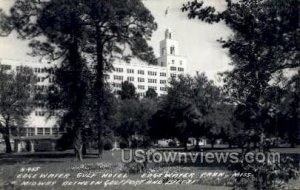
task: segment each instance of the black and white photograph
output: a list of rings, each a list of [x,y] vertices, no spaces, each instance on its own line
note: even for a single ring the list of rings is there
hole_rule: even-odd
[[[0,190],[186,190],[300,190],[300,0],[0,0]]]

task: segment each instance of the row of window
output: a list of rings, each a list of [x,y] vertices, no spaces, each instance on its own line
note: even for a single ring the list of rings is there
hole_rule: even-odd
[[[118,80],[123,81],[124,77],[123,76],[115,75],[113,76],[114,80]],[[127,81],[133,82],[134,81],[134,77],[130,76],[128,78],[127,76]],[[151,83],[156,83],[156,80],[158,79],[148,79],[148,82]],[[138,82],[145,82],[145,79],[143,78],[138,77]],[[172,77],[174,77],[175,76],[176,78],[176,74],[172,73],[171,76]],[[166,80],[162,80],[160,81],[164,81],[159,83],[164,84],[167,82],[163,82]],[[109,76],[106,76],[106,79],[109,79]]]
[[[175,64],[175,60],[171,60],[171,63],[174,65]],[[183,60],[180,60],[180,64],[181,66],[183,62],[181,61]],[[164,62],[162,60],[161,65],[164,65]],[[169,62],[168,64],[170,64]]]
[[[121,81],[123,80],[123,76],[114,75],[114,79],[117,80],[121,80]],[[148,83],[157,83],[157,79],[148,79]],[[127,81],[132,82],[134,82],[134,77],[127,77]],[[145,79],[143,78],[138,77],[138,82],[145,82]],[[160,80],[160,84],[166,84],[166,80]]]
[[[123,76],[115,75],[114,76],[114,80],[123,80]]]
[[[147,94],[144,93],[137,93],[139,97],[143,97]]]
[[[134,77],[127,77],[127,81],[132,82],[134,81]]]
[[[36,91],[44,91],[48,90],[49,86],[45,85],[35,85],[34,87]]]
[[[35,115],[38,116],[45,116],[47,112],[48,111],[35,111]],[[59,116],[59,113],[54,111],[50,111],[49,114],[51,116]]]
[[[123,72],[123,68],[115,68],[115,71],[118,72]]]
[[[172,66],[170,68],[171,71],[176,71],[177,69],[176,67]],[[178,72],[179,71],[183,72],[184,70],[184,68],[178,67]]]
[[[47,79],[46,78],[46,77],[35,77],[35,81],[38,82],[42,82]]]
[[[33,68],[33,71],[36,73],[47,73],[54,74],[54,70],[53,69],[41,68]],[[13,68],[11,67],[13,66],[9,65],[2,64],[1,66],[0,64],[0,69],[3,70],[10,70]],[[18,71],[26,71],[27,69],[31,69],[30,67],[22,66],[17,66],[16,69]]]
[[[168,52],[172,55],[175,55],[175,47],[173,46],[171,46],[169,50],[171,50]],[[166,54],[166,49],[164,46],[161,50],[161,54],[164,55]],[[170,33],[170,35],[171,35],[171,34]]]
[[[157,72],[152,71],[148,71],[148,75],[152,76],[156,76],[157,74]]]
[[[17,71],[28,71],[32,69],[28,67],[18,66],[16,68]]]
[[[37,135],[50,135],[50,133],[51,135],[50,128],[37,128]]]
[[[59,133],[59,129],[57,128],[30,128],[26,128],[26,136],[34,136],[35,134],[40,135],[58,135]],[[52,133],[51,134],[51,129],[52,129]],[[35,130],[36,129],[37,129],[37,131]],[[36,131],[37,133],[35,133]]]
[[[150,89],[150,88],[155,90],[156,92],[157,88],[156,86],[148,86],[148,89]]]
[[[158,81],[155,79],[148,79],[148,83],[156,83]]]
[[[153,71],[148,71],[148,75],[153,76],[157,76],[157,72]],[[127,69],[127,73],[133,74],[134,73],[134,69]],[[123,68],[115,68],[115,71],[118,72],[123,72]],[[143,70],[138,70],[138,74],[143,75],[145,74],[145,71]],[[160,72],[160,76],[166,76],[166,73],[162,72]]]
[[[138,89],[143,90],[145,90],[145,86],[143,85],[138,85]],[[151,89],[157,90],[157,87],[155,86],[148,86],[148,89],[153,88]],[[160,87],[160,91],[166,91],[167,90],[166,87]]]
[[[41,82],[45,81],[48,77],[35,77],[35,81],[37,82]],[[56,80],[55,79],[54,77],[49,77],[49,82],[52,83]]]
[[[11,68],[11,65],[0,65],[0,69],[3,71],[12,69]]]
[[[37,73],[48,73],[48,70],[45,68],[34,68],[34,72]],[[18,66],[17,69],[18,71]]]
[[[146,89],[144,85],[139,85],[136,87],[140,90],[145,90]],[[121,88],[121,84],[119,83],[113,83],[113,86],[119,88]],[[153,88],[151,89],[157,90],[157,87],[155,86],[148,86],[148,88]],[[161,92],[162,91],[166,91],[166,87],[160,87]]]
[[[112,86],[117,88],[121,88],[123,86],[119,83],[113,83]]]

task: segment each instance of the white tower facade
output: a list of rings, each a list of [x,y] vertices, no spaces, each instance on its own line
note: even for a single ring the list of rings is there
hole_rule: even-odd
[[[163,67],[167,67],[167,76],[168,78],[172,77],[176,77],[179,75],[185,74],[187,69],[187,60],[185,56],[180,55],[179,46],[179,45],[178,41],[174,40],[173,37],[174,37],[172,32],[170,29],[166,29],[165,33],[165,37],[160,43],[160,56],[158,59],[158,64]]]
[[[168,83],[171,77],[177,77],[186,74],[187,66],[187,62],[186,57],[179,54],[179,45],[178,41],[174,40],[172,31],[170,29],[166,29],[164,39],[160,43],[160,56],[157,60],[159,65],[150,65],[146,63],[137,62],[137,60],[133,60],[129,63],[125,63],[124,61],[117,61],[113,64],[114,68],[114,71],[107,73],[107,80],[112,86],[115,92],[121,90],[121,83],[125,81],[131,82],[136,88],[136,92],[140,97],[144,97],[148,89],[151,88],[157,92],[158,96],[167,94],[167,89]]]

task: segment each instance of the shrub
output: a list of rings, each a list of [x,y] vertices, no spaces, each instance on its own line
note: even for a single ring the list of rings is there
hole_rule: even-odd
[[[122,140],[119,144],[119,146],[121,149],[128,148],[129,147],[127,142],[123,141]]]
[[[140,163],[133,161],[132,162],[126,163],[124,165],[123,172],[130,174],[136,174],[143,173],[145,171],[146,167],[145,163]]]
[[[46,151],[53,151],[53,146],[51,141],[42,141],[38,142],[38,140],[35,144],[35,148],[34,146],[35,151],[39,152]]]
[[[108,141],[106,141],[103,146],[103,149],[106,150],[111,150],[113,147],[112,142]]]
[[[169,147],[176,147],[176,142],[172,141],[171,140],[168,144]]]

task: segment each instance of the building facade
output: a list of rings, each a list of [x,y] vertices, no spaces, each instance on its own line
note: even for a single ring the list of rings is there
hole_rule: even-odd
[[[153,88],[157,92],[158,96],[163,95],[167,93],[166,88],[171,77],[178,77],[178,75],[185,75],[187,68],[187,61],[186,57],[179,54],[179,45],[178,41],[174,40],[170,29],[165,30],[165,37],[160,43],[160,56],[157,60],[159,65],[150,65],[146,63],[138,63],[136,59],[129,63],[122,62],[122,61],[114,63],[114,71],[108,73],[107,80],[112,86],[113,90],[117,91],[121,89],[121,83],[125,81],[129,81],[135,86],[137,94],[141,97],[145,96],[146,92],[149,88]]]
[[[44,147],[44,143],[48,142],[48,149],[54,149],[55,145],[55,141],[59,136],[59,127],[57,123],[58,112],[54,111],[49,112],[45,106],[44,102],[35,101],[33,110],[25,120],[23,126],[19,126],[11,127],[11,131],[10,131],[12,143],[15,151],[24,151],[22,150],[31,151],[41,149]],[[54,81],[54,76],[51,71],[52,65],[47,63],[31,62],[14,60],[0,59],[0,70],[7,72],[21,72],[27,68],[29,68],[33,71],[35,78],[35,91],[42,94],[47,92],[49,85]],[[39,146],[43,146],[40,149]]]
[[[158,65],[150,65],[146,63],[141,63],[136,60],[129,63],[121,61],[113,63],[114,70],[107,73],[106,80],[111,86],[114,92],[120,91],[122,82],[127,81],[134,84],[137,93],[140,97],[144,97],[148,89],[153,88],[159,96],[167,94],[167,88],[170,78],[185,74],[187,69],[187,64],[186,57],[179,55],[179,43],[173,39],[172,33],[170,29],[165,30],[165,38],[160,43],[160,56],[158,59]],[[53,111],[50,113],[43,103],[40,104],[36,102],[35,108],[25,121],[24,126],[16,127],[14,131],[11,132],[14,145],[16,151],[28,150],[33,151],[37,149],[37,145],[43,141],[50,141],[53,147],[56,146],[52,143],[59,137],[59,128],[57,124],[57,117],[59,117],[59,112]],[[35,89],[43,93],[47,91],[49,86],[54,80],[54,76],[51,69],[53,65],[48,63],[41,63],[12,60],[0,59],[0,69],[10,72],[22,72],[22,69],[28,67],[32,69],[35,75],[36,81]]]

